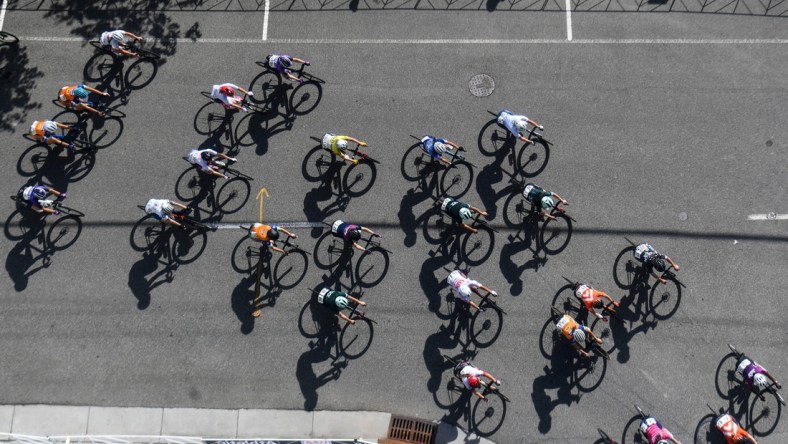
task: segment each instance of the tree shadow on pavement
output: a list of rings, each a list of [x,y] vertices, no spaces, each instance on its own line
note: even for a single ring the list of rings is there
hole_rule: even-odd
[[[0,45],[0,131],[13,132],[21,123],[23,131],[27,131],[27,125],[33,121],[27,123],[29,113],[42,107],[40,103],[31,101],[29,92],[35,89],[39,78],[43,77],[44,73],[34,66],[30,66],[30,60],[25,47],[19,44],[12,45]]]

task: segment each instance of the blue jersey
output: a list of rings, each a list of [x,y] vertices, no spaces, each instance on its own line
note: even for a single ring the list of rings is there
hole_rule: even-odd
[[[446,140],[427,135],[421,139],[422,149],[429,155],[433,158],[436,159],[440,158],[441,154],[436,151],[434,146],[436,142],[448,145]]]

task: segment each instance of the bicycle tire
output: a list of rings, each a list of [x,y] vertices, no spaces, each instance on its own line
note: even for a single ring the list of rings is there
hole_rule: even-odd
[[[268,103],[271,98],[275,95],[281,83],[281,77],[278,72],[273,71],[266,69],[255,77],[250,84],[249,89],[253,94],[252,96],[247,96],[247,98],[250,102],[258,105]]]
[[[661,320],[667,319],[674,315],[678,310],[681,302],[682,294],[681,287],[674,279],[669,277],[666,284],[657,282],[653,285],[650,293],[648,302],[650,311],[656,319]]]
[[[240,210],[250,198],[251,194],[251,185],[248,180],[240,177],[236,177],[227,181],[221,186],[216,195],[216,208],[223,214],[231,214]]]
[[[180,200],[186,202],[192,201],[206,191],[203,186],[205,180],[197,169],[193,167],[189,167],[180,175],[176,181],[175,190],[176,197]]]
[[[99,52],[96,52],[87,62],[83,70],[83,74],[87,81],[101,83],[109,83],[110,79],[109,76],[114,72],[119,70],[116,66],[117,60],[112,54],[99,47]]]
[[[457,198],[461,197],[469,191],[472,185],[474,176],[472,166],[466,161],[460,160],[455,162],[443,171],[440,181],[440,190],[443,195],[448,197]]]
[[[85,214],[75,209],[63,205],[59,202],[55,202],[53,205],[53,208],[58,210],[65,214],[78,217],[83,217],[86,215]]]
[[[299,284],[307,273],[308,265],[307,253],[299,248],[292,248],[278,259],[274,268],[273,275],[274,282],[282,289],[290,289]],[[302,268],[298,271],[298,266]]]
[[[536,141],[532,144],[525,144],[520,150],[517,156],[517,171],[522,177],[529,178],[535,177],[545,170],[550,156],[549,146],[545,143],[541,141]]]
[[[173,241],[171,247],[171,257],[179,264],[184,265],[192,263],[200,257],[207,247],[207,233],[203,230],[191,230],[175,232]],[[195,248],[198,239],[201,241],[199,246]]]
[[[327,175],[331,173],[336,162],[336,156],[318,145],[310,150],[305,157],[302,163],[302,174],[307,181],[314,182],[318,182],[327,178]]]
[[[739,358],[733,353],[727,353],[722,359],[718,365],[715,374],[715,388],[719,396],[723,399],[731,399],[734,395],[735,391],[741,387],[741,381],[738,380],[736,371]]]
[[[487,156],[494,156],[501,150],[509,150],[516,143],[516,139],[506,131],[501,128],[497,122],[497,118],[494,118],[484,125],[480,131],[477,141],[478,146],[481,153]]]
[[[755,396],[749,410],[749,418],[750,422],[749,427],[754,435],[763,437],[772,433],[778,425],[782,409],[782,404],[777,397],[775,393],[770,391],[763,394],[763,401],[760,396]],[[759,411],[755,411],[757,406]]]
[[[385,277],[389,269],[390,263],[389,253],[384,249],[380,247],[372,247],[368,249],[368,253],[363,253],[356,263],[355,269],[356,275],[356,281],[360,287],[372,287],[380,283]],[[382,258],[379,260],[375,258]]]
[[[773,387],[772,389],[774,394],[777,398],[780,403],[785,406],[786,404],[786,402],[782,395],[778,392],[776,388]]]
[[[617,286],[622,289],[628,290],[633,288],[637,282],[637,276],[639,267],[634,256],[635,246],[628,246],[619,253],[614,261],[613,268],[613,278]]]
[[[366,159],[362,159],[356,164],[351,165],[346,170],[342,179],[342,188],[345,194],[350,197],[359,197],[367,193],[375,183],[377,175],[377,169],[374,163]]]
[[[202,106],[195,115],[193,126],[197,133],[203,135],[213,135],[225,130],[227,126],[231,123],[232,119],[223,105],[211,99],[212,100]]]
[[[432,162],[429,156],[425,153],[421,147],[421,143],[420,142],[413,145],[406,150],[400,164],[401,173],[405,179],[412,182],[417,181],[421,178],[423,173]]]
[[[542,225],[540,232],[540,247],[548,254],[555,255],[561,253],[568,245],[572,236],[572,221],[565,215],[561,213],[556,213],[552,216],[556,219],[546,219]],[[564,223],[565,227],[557,225]],[[565,236],[561,235],[565,232]]]
[[[18,37],[14,35],[4,31],[0,31],[0,45],[11,45],[19,43],[19,39]]]
[[[124,83],[127,88],[131,90],[139,90],[149,85],[155,77],[158,71],[158,65],[154,59],[148,58],[140,58],[131,64],[124,74]]]
[[[337,266],[343,258],[350,260],[350,251],[346,249],[343,244],[337,246],[338,241],[329,230],[324,233],[318,238],[313,251],[313,255],[316,266],[325,270],[330,270]]]
[[[106,118],[94,120],[89,132],[85,136],[92,149],[100,150],[108,147],[115,143],[120,137],[123,131],[124,127],[123,121],[117,117],[104,117]]]
[[[153,219],[153,215],[147,215],[136,223],[130,234],[130,243],[133,249],[137,251],[148,251],[153,249],[153,247],[159,243],[160,237],[165,231],[164,227],[159,223],[155,224],[148,224],[147,221]]]
[[[310,113],[318,106],[322,99],[322,87],[318,82],[308,81],[299,85],[292,91],[288,100],[288,106],[289,112],[296,116],[300,116]]]
[[[462,241],[461,248],[462,258],[468,265],[475,266],[480,265],[486,261],[493,253],[495,245],[495,237],[492,229],[485,225],[480,225],[476,227],[477,231],[476,233],[467,232]]]
[[[66,249],[75,243],[81,234],[82,228],[82,223],[79,217],[74,215],[67,215],[60,218],[50,225],[46,235],[47,246],[55,251],[61,251]],[[73,222],[73,227],[69,224],[69,222]]]

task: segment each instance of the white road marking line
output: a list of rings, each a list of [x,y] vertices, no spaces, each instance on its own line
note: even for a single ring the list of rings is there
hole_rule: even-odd
[[[748,220],[788,220],[788,214],[783,214],[769,213],[767,214],[751,214],[748,216]]]
[[[8,0],[3,0],[2,5],[1,7],[0,5],[0,31],[2,31],[4,20],[6,13]]]
[[[265,41],[267,40],[268,32],[269,13],[270,5],[270,0],[265,0],[264,20],[263,27],[262,40]]]
[[[610,45],[622,44],[645,45],[655,44],[670,45],[704,45],[767,45],[771,44],[782,45],[788,44],[788,39],[576,39],[571,41],[563,39],[268,39],[267,43],[282,44],[316,44],[359,45],[378,44],[405,45],[409,44],[426,45],[487,45],[510,44],[577,44]],[[175,41],[180,44],[196,43],[211,44],[226,44],[230,43],[243,44],[259,44],[261,40],[255,39],[204,38],[199,39],[180,38]],[[26,41],[57,42],[80,42],[87,43],[87,39],[76,37],[65,37],[21,36],[19,40]]]
[[[566,0],[565,2],[566,12],[567,34],[567,40],[572,42],[573,38],[572,34],[571,11],[571,0]]]

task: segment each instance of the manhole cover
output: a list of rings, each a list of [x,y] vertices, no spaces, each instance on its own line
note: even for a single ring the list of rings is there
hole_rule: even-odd
[[[469,84],[469,89],[471,94],[477,97],[485,97],[491,95],[495,87],[494,81],[492,77],[488,75],[484,74],[477,74],[470,79]]]
[[[771,147],[773,145],[773,141],[771,140],[767,140],[766,142],[766,146],[769,147]]]
[[[772,212],[771,212],[767,214],[767,219],[771,220],[775,220],[777,216],[776,213]]]
[[[680,214],[679,212],[678,218],[682,221],[686,221],[688,217],[687,213],[685,212],[681,212]]]

